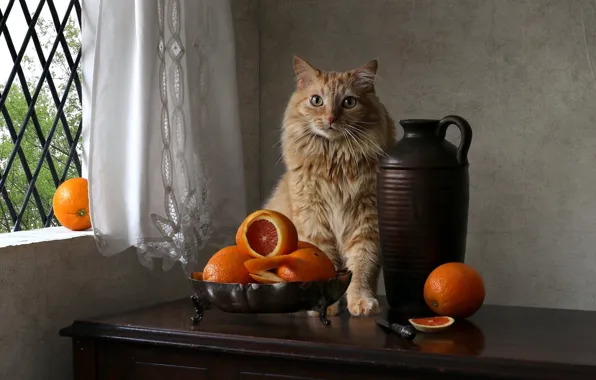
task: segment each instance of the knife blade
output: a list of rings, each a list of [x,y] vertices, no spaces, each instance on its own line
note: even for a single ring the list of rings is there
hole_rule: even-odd
[[[409,325],[403,325],[396,323],[391,323],[384,319],[379,316],[376,320],[376,324],[385,329],[387,329],[399,335],[403,338],[409,341],[413,340],[416,335],[416,331],[413,326]]]

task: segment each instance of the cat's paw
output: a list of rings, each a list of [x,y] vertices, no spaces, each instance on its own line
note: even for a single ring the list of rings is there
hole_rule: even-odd
[[[340,312],[339,302],[337,302],[327,308],[327,317],[337,316]],[[314,317],[319,317],[319,313],[315,311],[308,311],[308,315]]]
[[[348,309],[351,315],[356,317],[361,316],[368,316],[380,313],[380,308],[378,300],[376,298],[369,296],[357,296],[359,297],[352,298],[348,297]]]

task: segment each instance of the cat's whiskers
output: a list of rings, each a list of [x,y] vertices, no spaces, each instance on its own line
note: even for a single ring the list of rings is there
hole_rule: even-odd
[[[368,165],[368,158],[360,140],[353,132],[348,129],[342,128],[346,132],[354,146],[353,151],[353,158],[356,164],[358,164],[359,160],[359,156],[362,156],[366,160]]]
[[[285,130],[290,131],[290,137],[294,139],[299,140],[303,139],[303,138],[311,136],[314,132],[311,126],[312,124],[308,122],[304,123],[305,122],[296,121],[292,123],[285,126]],[[283,134],[282,137],[283,140]]]
[[[364,138],[372,144],[375,149],[376,153],[383,155],[388,157],[388,156],[384,149],[376,142],[371,138],[371,136],[361,130],[355,129],[354,132],[358,134],[362,137]]]
[[[366,121],[361,121],[351,119],[349,120],[346,121],[356,124],[357,125],[363,124],[376,125],[380,124],[379,123],[379,121],[370,122]]]
[[[274,166],[277,166],[282,160],[284,156],[283,155],[282,153],[279,158],[275,164]]]
[[[368,148],[371,146],[366,141],[362,140],[361,133],[361,131],[360,131],[352,125],[347,123],[343,122],[343,127],[350,132],[351,135],[366,147]],[[365,150],[361,146],[362,152],[365,156],[366,154]]]
[[[387,156],[388,156],[386,152],[382,149],[380,145],[376,142],[365,132],[353,125],[346,123],[344,123],[345,126],[353,132],[358,135],[362,138],[366,139],[370,144],[366,144],[375,151],[375,153],[381,154]]]
[[[368,151],[367,157],[371,157],[371,151],[373,155],[386,155],[386,153],[382,150],[375,144],[371,142],[369,141],[371,140],[363,140],[367,137],[360,134],[355,133],[355,134],[362,143],[363,144],[367,147],[367,151]],[[354,133],[354,131],[351,132]]]
[[[364,158],[367,164],[367,166],[371,166],[370,165],[368,154],[367,155],[365,149],[362,144],[366,145],[364,141],[363,141],[355,134],[348,128],[347,129],[343,129],[353,138],[355,144],[356,144],[359,149],[361,154]],[[356,154],[354,154],[354,155],[356,159]]]
[[[386,157],[390,157],[388,155],[383,148],[378,145],[375,141],[370,138],[371,137],[365,134],[366,133],[361,133],[361,136],[369,141],[373,146],[376,153]]]
[[[355,161],[356,159],[356,153],[354,149],[350,140],[349,131],[348,131],[345,129],[340,129],[341,133],[347,143],[348,147],[348,150],[350,158],[354,158]]]

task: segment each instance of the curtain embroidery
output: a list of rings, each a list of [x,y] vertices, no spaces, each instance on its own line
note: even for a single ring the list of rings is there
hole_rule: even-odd
[[[215,250],[233,243],[237,225],[245,214],[242,153],[236,97],[236,85],[231,79],[235,70],[233,34],[227,34],[232,26],[229,0],[152,0],[150,11],[127,2],[103,2],[99,0],[89,0],[86,6],[99,9],[96,32],[88,28],[86,33],[96,33],[95,60],[86,61],[86,67],[93,71],[90,97],[86,98],[92,111],[89,120],[90,151],[89,158],[90,198],[95,241],[101,254],[109,256],[134,248],[142,265],[152,269],[155,259],[160,259],[164,270],[169,270],[179,260],[185,272],[193,270]],[[116,141],[112,150],[104,149],[119,129],[128,139]],[[115,67],[112,62],[120,58],[122,63]],[[146,28],[149,33],[139,33]]]
[[[212,233],[210,212],[209,207],[210,203],[206,180],[200,171],[198,184],[200,188],[192,188],[188,181],[185,158],[186,136],[185,114],[183,109],[184,103],[184,73],[181,61],[186,51],[180,36],[180,0],[167,0],[168,11],[165,12],[163,0],[158,0],[158,22],[160,35],[157,49],[160,62],[160,92],[162,105],[161,116],[161,127],[163,147],[161,165],[164,199],[165,217],[152,213],[150,217],[154,225],[162,236],[157,238],[145,238],[140,241],[141,261],[146,265],[150,265],[154,254],[164,258],[163,265],[164,269],[170,269],[178,260],[184,266],[194,261],[198,252]],[[174,176],[184,198],[182,204],[178,203],[175,193]],[[168,28],[171,34],[167,43],[165,41],[164,15],[168,15]],[[172,60],[168,74],[164,49]],[[171,122],[168,94],[171,94],[173,106]],[[175,132],[175,139],[172,141],[172,125]],[[174,161],[171,153],[175,152]],[[202,116],[201,121],[206,119]]]

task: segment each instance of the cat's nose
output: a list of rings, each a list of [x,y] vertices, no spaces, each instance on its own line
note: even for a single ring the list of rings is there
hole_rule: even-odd
[[[328,123],[331,124],[335,121],[335,117],[332,115],[331,115],[327,117]]]

